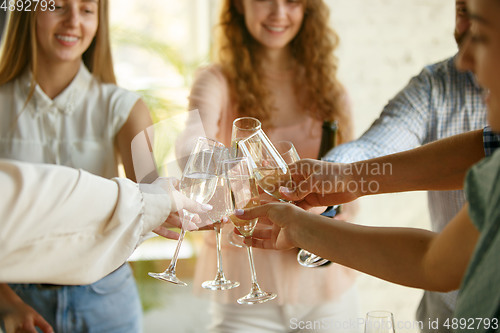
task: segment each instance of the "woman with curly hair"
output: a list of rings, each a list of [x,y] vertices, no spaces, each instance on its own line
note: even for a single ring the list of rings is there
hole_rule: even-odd
[[[199,70],[191,91],[189,109],[198,109],[207,135],[230,146],[233,119],[245,116],[258,118],[262,123],[262,127],[273,142],[284,140],[292,141],[302,158],[316,158],[319,152],[323,120],[339,121],[339,142],[351,140],[353,133],[350,109],[345,89],[336,78],[337,60],[334,54],[338,44],[338,35],[328,26],[329,10],[323,0],[259,0],[224,0],[220,14],[219,31],[215,52],[215,63]],[[356,303],[353,272],[336,264],[314,269],[301,267],[297,262],[297,250],[283,251],[254,251],[254,257],[260,285],[265,290],[276,292],[279,297],[274,301],[251,307],[235,305],[236,301],[250,286],[250,275],[245,251],[229,244],[226,237],[233,227],[227,225],[223,234],[224,267],[228,277],[241,283],[241,287],[227,291],[214,293],[211,329],[215,332],[287,332],[300,322],[309,321],[321,322],[324,328],[334,328],[334,322],[355,317]],[[197,266],[195,279],[196,287],[215,276],[216,258],[213,235],[207,235]]]

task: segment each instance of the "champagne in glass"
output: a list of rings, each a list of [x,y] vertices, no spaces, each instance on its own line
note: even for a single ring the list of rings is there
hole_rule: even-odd
[[[258,119],[251,117],[243,117],[235,119],[233,122],[231,141],[231,157],[235,158],[236,157],[241,157],[242,155],[238,148],[238,143],[239,141],[248,137],[253,134],[257,131],[261,129],[261,123]]]
[[[223,144],[207,138],[199,137],[190,155],[187,163],[184,169],[182,178],[179,187],[182,194],[191,199],[203,204],[207,203],[210,200],[214,193],[223,154],[225,148]],[[196,216],[183,208],[181,232],[174,255],[168,268],[163,273],[148,273],[151,277],[176,284],[186,286],[186,283],[177,278],[176,273],[176,266],[180,248],[186,232],[185,227]]]
[[[276,149],[283,159],[287,165],[293,164],[300,159],[298,154],[292,142],[288,141],[280,141],[275,144]],[[230,244],[240,248],[244,247],[244,236],[232,232],[229,236],[229,240]]]
[[[258,206],[260,203],[258,190],[254,179],[249,167],[247,158],[238,158],[234,159],[223,161],[223,166],[231,191],[231,201],[235,209],[243,209]],[[254,304],[266,302],[276,298],[277,294],[263,291],[258,284],[254,265],[252,247],[247,245],[247,252],[249,260],[252,282],[251,290],[247,295],[238,299],[238,304]],[[230,218],[232,222],[242,235],[246,237],[251,237],[258,219],[248,220],[243,220],[237,217],[233,214]]]
[[[259,186],[268,194],[283,202],[289,202],[280,195],[279,188],[282,186],[287,186],[291,181],[290,171],[287,164],[283,159],[269,139],[262,130],[259,130],[247,138],[239,141],[239,146],[244,156],[248,157],[256,180]]]
[[[187,197],[198,202],[202,203],[206,203],[212,197],[215,187],[217,180],[217,175],[198,172],[183,174],[183,176],[180,185],[180,192],[184,194]]]
[[[288,169],[283,170],[283,169],[276,167],[260,167],[254,170],[254,175],[256,179],[258,184],[265,192],[281,201],[284,201],[279,191],[281,186],[286,186],[291,180],[290,173]]]
[[[243,237],[251,237],[257,223],[257,219],[247,220],[240,219],[233,214],[230,215],[230,219],[233,224],[239,232]],[[252,198],[245,204],[239,205],[234,202],[234,204],[236,207],[240,206],[246,209],[258,206],[260,205],[259,195],[254,179],[248,180],[248,185],[251,190],[251,194]],[[240,181],[247,182],[243,179],[232,178],[233,182]]]
[[[214,280],[202,282],[202,287],[206,289],[215,290],[226,290],[238,287],[241,283],[234,281],[234,282],[227,279],[223,271],[221,249],[221,237],[220,233],[222,220],[225,216],[229,216],[232,212],[231,195],[227,179],[221,171],[218,178],[215,192],[212,198],[208,203],[212,205],[213,209],[208,212],[208,216],[213,223],[214,221],[214,228],[216,236],[217,269],[217,271]],[[229,153],[226,148],[225,154],[227,158]]]
[[[234,120],[232,126],[231,145],[231,149],[230,153],[232,158],[240,157],[244,156],[238,148],[238,144],[241,140],[246,138],[253,134],[257,131],[261,129],[261,123],[258,119],[251,117],[242,117]],[[240,235],[235,234],[234,232],[230,232],[228,236],[229,243],[230,243],[238,247],[243,247],[243,243],[240,238],[244,239],[244,237]]]

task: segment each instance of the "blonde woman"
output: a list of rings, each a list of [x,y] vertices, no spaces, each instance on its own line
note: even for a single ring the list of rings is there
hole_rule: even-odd
[[[10,15],[4,38],[0,62],[0,157],[32,162],[64,165],[85,170],[107,178],[117,176],[117,167],[121,158],[128,178],[135,180],[129,143],[136,134],[152,124],[147,108],[137,95],[117,87],[113,69],[109,38],[108,15],[108,1],[56,0],[53,8],[31,12],[13,11]],[[125,264],[106,277],[90,285],[80,286],[47,285],[33,277],[38,284],[1,285],[0,295],[14,305],[16,311],[4,319],[6,332],[13,332],[22,327],[32,333],[37,325],[44,332],[82,332],[141,332],[141,305],[130,267]],[[66,220],[60,219],[60,233],[64,236]],[[81,210],[94,209],[82,204]],[[74,260],[79,260],[79,255],[75,254]],[[89,228],[89,238],[93,231]],[[103,264],[96,260],[95,265]]]
[[[316,158],[319,152],[323,120],[337,120],[340,128],[340,143],[352,139],[352,121],[345,90],[336,77],[337,61],[334,52],[338,44],[338,36],[329,26],[329,9],[322,0],[285,1],[224,0],[218,25],[219,33],[215,50],[215,63],[199,71],[191,90],[189,108],[199,110],[207,136],[215,138],[229,146],[233,119],[244,116],[257,117],[262,123],[262,127],[272,141],[291,140],[302,158]],[[245,251],[229,244],[226,237],[232,228],[228,224],[223,232],[223,252],[224,269],[228,278],[241,282],[241,287],[214,294],[211,329],[215,332],[287,332],[300,321],[317,321],[332,329],[335,322],[356,316],[354,280],[353,272],[339,265],[333,265],[314,269],[301,267],[297,262],[297,250],[281,251],[254,251],[255,263],[260,285],[265,290],[275,292],[279,295],[274,301],[254,306],[240,306],[235,303],[250,287],[250,274]],[[198,260],[195,285],[214,277],[216,266],[216,259],[214,238],[211,234],[206,236],[204,247]]]

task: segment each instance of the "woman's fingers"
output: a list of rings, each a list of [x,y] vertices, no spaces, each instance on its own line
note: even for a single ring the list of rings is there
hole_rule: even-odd
[[[270,239],[273,235],[273,230],[270,228],[264,228],[260,229],[256,228],[253,233],[252,236],[252,238],[265,239]]]
[[[164,237],[168,239],[172,239],[175,240],[179,239],[179,234],[176,232],[171,230],[164,226],[160,226],[156,228],[152,231],[154,232],[160,236]]]
[[[279,191],[282,196],[286,199],[290,201],[297,201],[301,200],[306,197],[306,196],[312,192],[311,180],[307,179],[299,183],[293,188],[284,187],[280,187]]]
[[[249,220],[262,217],[266,217],[270,209],[272,209],[273,205],[274,204],[265,204],[267,205],[262,205],[248,209],[242,210],[244,209],[236,209],[234,212],[235,216],[241,219],[245,220]]]
[[[214,207],[208,204],[201,204],[193,200],[188,198],[178,191],[174,189],[171,193],[172,203],[172,211],[178,212],[184,209],[192,213],[205,213],[209,211]]]

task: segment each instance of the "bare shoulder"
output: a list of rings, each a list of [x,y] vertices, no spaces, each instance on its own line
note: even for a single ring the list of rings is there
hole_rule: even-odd
[[[223,72],[222,67],[217,64],[212,64],[198,68],[195,74],[195,82],[201,83],[205,83],[205,82],[214,84],[220,84],[227,85],[227,79]]]

